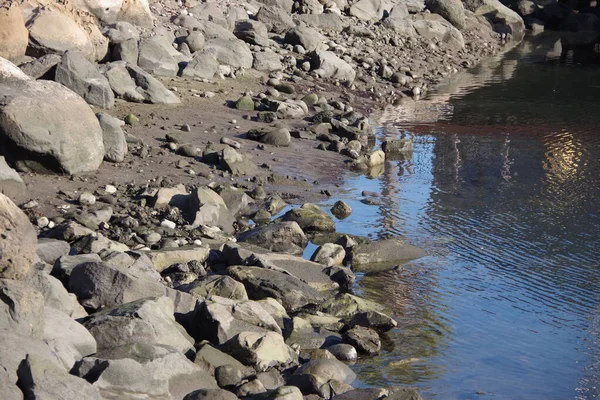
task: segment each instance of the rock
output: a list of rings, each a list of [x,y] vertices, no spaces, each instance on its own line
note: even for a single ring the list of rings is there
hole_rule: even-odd
[[[304,47],[307,51],[313,51],[317,49],[325,40],[325,39],[319,32],[312,28],[307,26],[299,26],[286,32],[285,38],[285,42],[292,45],[300,45]]]
[[[294,28],[295,24],[290,15],[283,9],[275,5],[270,6],[266,5],[261,7],[259,11],[256,15],[257,20],[264,23],[269,31],[275,33],[280,34],[285,33],[289,29]]]
[[[352,345],[360,353],[373,356],[379,354],[381,347],[381,341],[376,331],[372,329],[360,326],[357,326],[345,332],[343,336],[345,343]]]
[[[53,265],[60,257],[68,255],[70,251],[70,245],[65,241],[43,238],[38,239],[36,253],[40,260],[48,264]]]
[[[418,258],[423,256],[423,250],[398,239],[387,239],[365,244],[361,244],[353,247],[350,253],[352,261],[353,270],[365,272],[374,272],[392,268],[399,263]]]
[[[382,149],[386,155],[391,154],[399,154],[413,151],[413,142],[409,139],[399,139],[395,140],[387,140],[382,143]]]
[[[238,398],[235,394],[223,389],[202,389],[192,392],[185,396],[183,400],[237,400]]]
[[[273,108],[277,112],[276,115],[278,119],[295,119],[304,117],[308,112],[306,104],[301,101],[297,101],[289,99],[284,102],[275,102],[276,107]]]
[[[199,365],[203,365],[204,364],[209,366],[212,371],[222,366],[228,366],[235,370],[241,371],[245,377],[247,375],[253,370],[245,366],[230,355],[223,352],[212,345],[205,340],[200,346],[195,356],[194,362]]]
[[[297,376],[306,375],[313,375],[319,377],[323,382],[327,382],[331,380],[336,380],[350,384],[356,379],[356,374],[345,364],[335,359],[318,359],[316,360],[312,360],[298,368],[293,375]]]
[[[221,158],[220,162],[222,167],[226,170],[235,175],[254,175],[257,171],[256,165],[249,161],[246,157],[239,153],[231,147],[227,146],[222,151]]]
[[[331,217],[317,206],[310,203],[306,203],[301,206],[303,207],[293,209],[289,211],[281,217],[281,221],[293,221],[297,223],[303,231],[312,232],[335,232],[335,223]]]
[[[325,265],[329,266],[336,265],[340,265],[343,263],[346,253],[342,246],[331,243],[327,243],[317,248],[311,257],[311,261],[313,261]]]
[[[286,147],[290,145],[291,141],[291,137],[290,133],[288,129],[284,127],[278,128],[261,128],[253,129],[247,132],[246,137],[249,139],[259,141],[259,142],[279,147]]]
[[[182,73],[182,76],[187,77],[191,77],[212,80],[215,74],[219,68],[219,64],[212,54],[208,54],[205,52],[200,52],[195,54],[191,61],[187,64]]]
[[[254,300],[259,300],[271,297],[279,300],[286,310],[294,310],[310,304],[320,304],[327,296],[313,288],[299,279],[282,272],[256,267],[246,267],[232,266],[227,269],[228,275],[243,283],[250,298]]]
[[[94,37],[103,40],[98,47],[93,41],[91,37],[81,25],[60,10],[50,6],[49,8],[39,9],[27,23],[27,27],[29,31],[29,46],[27,50],[28,54],[38,57],[50,53],[55,53],[62,54],[69,50],[82,52],[88,60],[95,61],[103,59],[107,52],[108,40],[101,35],[98,29],[94,25],[95,31],[99,34]],[[91,28],[91,24],[86,26]]]
[[[258,371],[264,371],[272,367],[282,366],[286,366],[297,362],[297,357],[294,351],[286,345],[281,335],[273,332],[260,333],[256,332],[242,332],[231,339],[223,345],[226,351],[245,365],[251,366],[255,367]]]
[[[346,202],[339,200],[341,201],[337,201],[331,209],[332,214],[338,218],[339,219],[344,219],[348,217],[352,212],[352,208]]]
[[[311,58],[311,65],[312,69],[319,69],[319,75],[324,78],[331,78],[339,80],[353,82],[356,74],[353,68],[345,61],[336,56],[334,53],[327,51],[315,51]]]
[[[235,221],[233,214],[229,211],[224,201],[216,192],[209,188],[199,188],[191,194],[191,209],[195,214],[195,219],[191,226],[196,227],[203,225],[216,226],[226,233],[230,234],[234,233],[234,229],[233,224]]]
[[[464,48],[464,39],[460,31],[451,24],[443,19],[439,20],[429,19],[419,19],[413,22],[413,26],[417,33],[424,38],[430,40],[437,40],[445,44],[450,48],[457,50]]]
[[[144,343],[169,345],[184,354],[193,350],[194,341],[174,319],[174,305],[171,299],[164,297],[153,297],[138,300],[100,311],[86,318],[84,324],[97,341],[98,349],[102,350],[131,343]]]
[[[44,304],[49,307],[59,310],[71,317],[87,316],[83,311],[81,307],[78,303],[75,295],[68,293],[60,281],[47,273],[42,271],[35,271],[30,276],[29,282],[32,288],[41,293],[44,298]]]
[[[44,324],[44,299],[42,294],[30,287],[27,283],[9,279],[0,279],[0,326],[18,334],[29,337],[39,339],[43,338]]]
[[[254,109],[254,102],[251,96],[247,95],[245,95],[241,97],[235,102],[235,108],[241,110],[253,111]]]
[[[112,56],[113,60],[118,61],[123,61],[133,65],[137,65],[138,61],[139,51],[138,41],[134,39],[130,39],[117,44],[113,48],[112,52]]]
[[[279,55],[273,52],[267,51],[263,52],[254,53],[253,68],[259,71],[270,72],[283,70],[284,68]]]
[[[34,79],[38,79],[43,77],[55,68],[60,62],[62,58],[59,54],[48,54],[23,64],[19,65],[19,67],[25,74]],[[51,72],[49,75],[54,76]]]
[[[266,26],[263,22],[251,20],[246,20],[236,21],[235,25],[234,34],[237,38],[251,44],[262,46],[268,46],[269,44],[268,30]]]
[[[448,21],[458,29],[461,30],[465,28],[465,20],[464,7],[461,0],[427,0],[427,8],[432,12],[442,16],[442,17]]]
[[[214,38],[216,39],[211,39],[206,42],[204,51],[208,54],[212,55],[220,64],[228,65],[232,67],[249,69],[252,68],[253,60],[252,53],[243,41],[236,39],[232,39]]]
[[[106,74],[112,89],[118,97],[128,101],[141,102],[147,102],[155,104],[176,104],[180,103],[180,99],[174,94],[168,90],[156,79],[142,69],[137,66],[120,62],[117,62],[110,65]]]
[[[404,8],[402,6],[396,5],[391,11],[389,16],[383,20],[383,26],[396,32],[406,37],[415,37],[417,33],[413,25],[413,21],[405,16],[408,11]]]
[[[145,71],[152,74],[162,76],[176,76],[179,70],[178,61],[173,57],[172,50],[174,50],[167,38],[163,36],[155,36],[151,38],[144,39],[139,42],[139,50],[138,65]]]
[[[22,10],[17,3],[10,4],[9,2],[8,7],[0,9],[0,57],[10,60],[16,60],[24,56],[27,49],[29,32],[26,28]]]
[[[69,256],[63,256],[58,259],[55,263],[52,269],[51,274],[58,279],[67,287],[72,270],[77,266],[83,264],[87,262],[102,262],[101,258],[96,254],[79,254],[81,255]]]
[[[177,287],[178,290],[191,294],[199,298],[205,298],[209,296],[217,296],[234,300],[247,300],[248,298],[245,288],[242,284],[227,276],[210,275],[203,279],[195,281],[189,284]]]
[[[137,43],[140,38],[140,32],[138,28],[130,23],[125,21],[121,21],[113,24],[107,25],[103,30],[104,35],[109,38],[111,44],[121,44],[127,41],[133,40]]]
[[[56,72],[55,81],[65,86],[83,98],[87,103],[101,108],[108,109],[112,108],[114,104],[114,94],[107,79],[101,74],[96,66],[86,59],[83,53],[75,51],[67,51],[62,57],[61,61],[56,68]]]
[[[13,169],[9,167],[5,160],[4,156],[0,156],[0,193],[1,193],[10,198],[16,198],[24,195],[26,190],[25,183],[17,172]]]
[[[194,53],[200,50],[204,47],[205,43],[205,38],[203,34],[201,32],[197,31],[193,31],[186,37],[185,42],[188,46],[191,52]]]
[[[358,356],[355,348],[351,344],[339,343],[341,344],[336,344],[332,346],[325,348],[334,355],[338,360],[342,361],[351,362],[356,361]]]
[[[254,201],[251,197],[246,194],[244,190],[231,186],[220,186],[215,189],[223,199],[228,209],[235,215],[241,215],[247,213]]]
[[[103,132],[103,140],[105,152],[104,158],[108,161],[113,162],[123,162],[124,158],[128,151],[128,147],[124,133],[121,128],[125,123],[117,118],[113,117],[106,113],[99,113],[95,115],[97,117]]]
[[[349,15],[353,16],[362,21],[371,22],[376,22],[381,20],[387,12],[388,14],[394,3],[384,0],[359,0],[352,5],[349,10]]]
[[[579,32],[596,32],[600,31],[600,19],[597,15],[589,13],[579,13],[570,15],[561,22],[560,27],[560,31]]]
[[[189,194],[186,188],[183,184],[176,185],[178,186],[167,188],[169,187],[160,188],[155,195],[152,202],[154,209],[160,209],[164,208],[168,206],[177,207],[181,209],[187,209],[189,201]]]
[[[7,197],[0,193],[0,236],[2,239],[0,242],[0,278],[17,279],[26,279],[31,265],[33,262],[36,250],[37,242],[36,234],[33,227],[24,213]]]
[[[304,233],[298,223],[293,221],[289,222],[274,223],[264,226],[258,227],[238,235],[237,240],[240,242],[246,242],[252,244],[277,252],[281,252],[298,255],[301,254],[308,241]]]
[[[102,398],[98,390],[85,380],[69,374],[63,369],[56,366],[53,362],[34,354],[28,354],[25,360],[19,365],[18,372],[19,385],[27,399],[60,399],[83,398],[93,400],[101,400]]]
[[[499,0],[465,0],[463,3],[465,9],[471,11],[479,16],[483,16],[489,20],[494,27],[494,30],[499,33],[510,33],[514,35],[520,35],[524,32],[525,28],[523,20],[516,12],[503,5]]]
[[[267,392],[254,395],[253,398],[255,400],[302,400],[303,398],[301,391],[297,387],[293,386],[283,386],[276,389]]]
[[[73,174],[96,170],[102,161],[103,154],[102,131],[96,118],[84,100],[68,89],[58,83],[46,81],[5,81],[0,84],[0,107],[2,111],[2,118],[0,122],[0,137],[3,142],[1,151],[21,168],[42,172],[50,170]]]
[[[335,298],[327,300],[320,304],[320,310],[324,312],[340,318],[351,319],[355,314],[372,311],[380,312],[384,311],[384,307],[377,303],[346,293],[340,293]]]
[[[351,328],[358,326],[366,327],[375,329],[375,330],[384,332],[389,330],[397,326],[397,322],[385,314],[375,311],[367,311],[355,314],[349,324]]]

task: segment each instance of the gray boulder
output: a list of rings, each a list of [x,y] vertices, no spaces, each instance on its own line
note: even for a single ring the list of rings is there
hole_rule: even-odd
[[[54,68],[61,62],[62,57],[58,54],[48,54],[18,66],[25,74],[34,79],[38,79],[44,76]]]
[[[281,218],[282,221],[293,221],[297,223],[304,232],[335,232],[335,223],[330,215],[328,214],[319,207],[310,203],[304,203],[301,207],[293,209],[284,214]]]
[[[205,43],[205,39],[203,34],[202,33],[202,32],[197,31],[193,31],[186,37],[185,42],[188,46],[191,52],[194,53],[200,50],[204,47]]]
[[[193,340],[175,320],[174,315],[174,306],[172,300],[166,297],[153,297],[139,300],[103,310],[86,318],[84,324],[97,341],[98,349],[102,350],[131,343],[145,343],[171,346],[180,352],[185,353],[193,351]]]
[[[113,48],[112,52],[112,56],[113,60],[118,61],[123,61],[129,63],[133,65],[137,65],[138,61],[139,53],[139,49],[138,40],[133,39],[129,39],[121,43],[116,44]]]
[[[265,371],[272,367],[285,366],[291,365],[297,362],[297,356],[293,350],[285,344],[283,337],[279,334],[272,332],[261,333],[257,332],[242,332],[226,342],[223,346],[226,352],[239,360],[242,364],[255,367],[257,371]]]
[[[220,161],[221,167],[235,175],[254,175],[258,169],[256,165],[249,160],[243,155],[238,152],[232,148],[227,145],[222,151]]]
[[[87,103],[101,108],[108,109],[112,108],[114,104],[114,94],[107,79],[102,75],[96,66],[86,59],[82,52],[67,51],[62,57],[61,62],[57,65],[56,70],[55,81],[62,84],[82,97]]]
[[[253,55],[254,59],[253,64],[253,68],[259,71],[270,72],[275,71],[279,71],[284,69],[283,65],[278,54],[271,51],[266,51],[262,52],[255,52]]]
[[[65,241],[47,238],[38,238],[36,253],[40,260],[48,264],[53,265],[60,257],[68,255],[71,249],[69,243]]]
[[[288,30],[295,27],[295,24],[290,15],[283,9],[275,5],[270,6],[266,5],[261,7],[255,18],[266,25],[267,29],[271,32],[279,34],[285,33]]]
[[[236,21],[234,32],[234,35],[239,39],[251,44],[262,46],[269,46],[268,30],[266,26],[263,22],[251,20],[247,20]]]
[[[31,265],[33,264],[37,243],[36,234],[34,229],[26,215],[5,195],[0,193],[0,236],[2,239],[0,242],[0,278],[17,279],[26,279]]]
[[[100,263],[102,261],[100,257],[96,254],[78,254],[80,255],[68,256],[62,256],[56,260],[51,271],[51,275],[59,279],[67,288],[69,283],[69,279],[72,271],[76,266],[83,264],[87,262],[96,262]]]
[[[219,68],[219,64],[213,55],[203,51],[201,52],[197,52],[193,57],[191,61],[187,63],[186,67],[182,70],[182,76],[187,77],[206,79],[212,80],[214,76],[217,72]]]
[[[180,99],[173,93],[165,88],[163,84],[142,69],[134,65],[123,63],[112,63],[108,68],[106,75],[113,90],[117,96],[127,101],[140,102],[147,102],[155,104],[176,104],[180,103]]]
[[[227,207],[223,199],[216,192],[209,188],[199,188],[191,194],[191,211],[195,213],[195,219],[191,226],[196,227],[203,225],[216,226],[223,230],[225,233],[232,234],[234,231],[233,223],[236,221],[234,217]]]
[[[316,249],[311,257],[311,261],[312,261],[328,266],[337,265],[341,265],[345,259],[346,253],[343,247],[339,245],[331,243],[327,243]]]
[[[82,98],[59,83],[47,81],[7,80],[0,82],[0,151],[20,168],[42,172],[55,171],[70,174],[93,171],[97,169],[102,161],[104,151],[102,140],[102,132],[98,122],[88,105]]]
[[[292,221],[286,222],[273,223],[252,229],[237,236],[238,241],[256,245],[272,251],[297,255],[301,255],[308,242],[308,240],[298,223]]]
[[[479,16],[483,16],[489,20],[494,28],[495,31],[499,33],[510,33],[514,35],[520,35],[524,33],[525,27],[523,19],[514,11],[504,5],[498,0],[464,0],[463,3],[465,9],[471,11]]]
[[[4,156],[0,156],[0,193],[1,193],[10,198],[16,198],[24,195],[26,190],[25,184],[18,172],[11,168],[6,162]]]
[[[140,32],[138,28],[134,25],[128,22],[120,21],[113,24],[106,26],[103,30],[104,35],[109,38],[111,44],[119,44],[129,40],[133,40],[138,41],[140,37]]]
[[[203,299],[210,296],[217,296],[234,300],[247,300],[248,298],[244,285],[227,276],[212,275],[200,280],[197,280],[189,284],[177,287],[177,290],[188,293],[198,298]]]
[[[290,133],[288,129],[284,127],[277,127],[275,128],[261,128],[253,129],[247,132],[246,137],[249,139],[259,141],[259,142],[279,147],[288,147],[291,142],[291,137]]]
[[[423,250],[415,246],[406,243],[399,239],[387,239],[369,243],[361,244],[352,247],[350,254],[352,261],[352,267],[354,271],[371,272],[376,272],[395,267],[399,263],[422,257],[424,254]]]
[[[353,82],[356,74],[356,73],[352,67],[346,62],[330,51],[316,51],[312,53],[311,62],[311,68],[317,70],[318,70],[320,76],[324,78],[331,78],[339,80]]]
[[[122,162],[128,151],[128,147],[124,132],[121,128],[124,124],[124,122],[106,113],[100,113],[96,114],[103,132],[103,141],[105,150],[105,154],[104,156],[105,160],[112,162]]]
[[[310,27],[306,26],[299,26],[295,28],[288,31],[285,36],[285,42],[292,45],[300,45],[304,47],[307,51],[313,51],[317,49],[325,40],[324,36],[314,29]]]
[[[465,44],[463,36],[460,31],[447,21],[440,17],[439,19],[430,18],[428,19],[418,19],[413,22],[413,26],[417,33],[422,37],[429,40],[433,40],[434,39],[446,44],[449,48],[457,50],[463,49]],[[430,16],[434,17],[435,15]]]
[[[79,304],[75,295],[68,292],[60,281],[54,277],[43,271],[33,271],[29,278],[29,283],[31,287],[41,293],[44,298],[44,304],[47,306],[61,311],[67,315],[73,317],[86,316],[85,312]]]
[[[235,394],[223,389],[201,389],[190,393],[184,397],[184,400],[237,400],[238,398]]]
[[[370,355],[378,355],[381,349],[381,340],[377,332],[372,329],[360,326],[356,326],[343,333],[344,343],[352,345],[360,353]]]
[[[336,32],[341,32],[347,23],[345,18],[343,20],[341,16],[334,13],[325,13],[323,14],[310,14],[294,15],[294,20],[312,27],[319,29],[331,31]]]
[[[172,53],[175,51],[166,37],[162,36],[155,36],[151,38],[144,39],[139,42],[139,47],[138,66],[145,71],[155,75],[164,76],[176,76],[179,70],[178,62]]]
[[[41,293],[35,290],[27,283],[21,281],[5,279],[0,279],[0,326],[7,329],[24,336],[40,339],[43,337],[44,329],[44,299]]]
[[[458,29],[461,30],[465,28],[465,17],[464,8],[463,4],[461,0],[428,0],[426,4],[428,9],[432,12],[442,16],[442,17],[448,21]]]
[[[71,375],[63,369],[56,366],[53,362],[35,354],[28,354],[25,360],[19,365],[18,372],[19,385],[27,399],[75,399],[77,398],[95,400],[102,400],[99,390],[84,379]]]
[[[253,63],[253,58],[252,53],[246,44],[242,41],[238,39],[230,39],[217,38],[206,41],[204,52],[211,55],[221,64],[228,65],[232,67],[250,69]]]
[[[381,20],[387,12],[388,14],[394,4],[388,0],[360,0],[351,5],[349,10],[349,14],[363,21],[370,22],[376,22]]]
[[[292,374],[296,376],[307,375],[313,375],[319,378],[319,380],[325,383],[331,380],[335,380],[351,384],[356,378],[356,374],[345,364],[335,359],[316,359],[302,365]]]
[[[384,307],[377,303],[346,293],[340,293],[334,298],[329,299],[321,303],[319,308],[324,312],[340,318],[351,319],[357,314],[361,313],[374,311],[380,313],[384,312]]]

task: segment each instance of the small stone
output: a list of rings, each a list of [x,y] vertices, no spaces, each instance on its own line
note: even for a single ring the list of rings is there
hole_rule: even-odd
[[[85,205],[88,206],[92,205],[96,203],[96,198],[92,193],[88,192],[84,192],[79,196],[78,200],[81,205]]]
[[[111,185],[106,185],[105,188],[105,192],[109,194],[113,194],[117,192],[117,188],[115,186]]]
[[[172,221],[166,219],[161,222],[161,227],[171,229],[175,229],[176,227],[176,223]]]
[[[181,128],[182,131],[185,132],[191,132],[191,128],[189,124],[184,124]]]
[[[128,114],[125,118],[124,120],[127,125],[131,125],[131,126],[139,124],[139,118],[133,114]]]

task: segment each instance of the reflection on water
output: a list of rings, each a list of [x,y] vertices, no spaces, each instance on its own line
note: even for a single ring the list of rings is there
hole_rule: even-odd
[[[375,179],[355,177],[350,180],[357,192],[364,189],[383,192],[382,206],[351,205],[356,210],[351,218],[338,224],[339,230],[381,236],[398,235],[426,248],[429,255],[392,271],[364,277],[359,284],[363,295],[390,306],[400,325],[388,335],[393,346],[381,356],[357,365],[359,374],[367,384],[413,384],[421,387],[426,397],[445,399],[487,398],[500,399],[600,399],[600,249],[600,116],[596,106],[600,95],[600,71],[589,67],[550,63],[537,64],[539,53],[545,58],[556,49],[556,38],[544,38],[524,43],[502,59],[492,60],[488,67],[461,78],[473,85],[455,95],[441,94],[420,103],[403,104],[385,111],[383,134],[413,138],[415,151],[407,159],[388,162],[384,174]]]

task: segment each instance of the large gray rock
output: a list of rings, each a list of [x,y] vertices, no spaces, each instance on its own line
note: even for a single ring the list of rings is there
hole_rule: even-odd
[[[461,30],[465,28],[465,17],[464,8],[463,4],[461,0],[427,0],[427,8],[432,12],[440,15],[448,21],[458,29]]]
[[[71,375],[63,369],[56,366],[53,362],[35,354],[28,354],[25,360],[19,365],[18,372],[19,385],[24,393],[26,399],[79,399],[102,400],[98,389],[94,387],[84,379]]]
[[[185,42],[188,46],[191,52],[194,53],[200,50],[204,47],[205,43],[205,38],[202,32],[197,31],[193,31],[186,37]]]
[[[34,260],[37,243],[36,234],[34,229],[26,215],[5,195],[0,193],[0,236],[2,239],[0,242],[0,278],[17,279],[26,279],[31,265]]]
[[[295,25],[290,15],[283,9],[275,5],[270,6],[266,5],[261,7],[256,16],[257,20],[264,23],[269,31],[274,33],[281,34],[294,27]]]
[[[305,203],[299,208],[295,208],[282,215],[281,220],[286,221],[295,221],[304,232],[335,232],[335,223],[332,217],[316,205],[309,203]]]
[[[139,49],[138,66],[142,68],[145,71],[155,75],[164,76],[176,76],[179,70],[178,61],[172,52],[175,51],[165,36],[155,36],[151,38],[141,40],[139,44]]]
[[[394,267],[400,263],[422,257],[424,254],[423,250],[415,246],[408,244],[401,240],[392,238],[364,244],[360,244],[352,247],[351,251],[352,267],[354,271],[371,272],[375,272],[380,271]]]
[[[162,83],[139,67],[127,63],[117,62],[110,65],[107,70],[106,75],[113,90],[117,96],[127,101],[140,102],[147,102],[155,104],[176,104],[180,103],[180,99],[173,93],[164,87]]]
[[[498,0],[464,0],[463,4],[466,9],[473,12],[479,16],[483,16],[489,20],[493,26],[495,31],[501,33],[510,33],[514,35],[520,35],[524,33],[525,27],[523,19],[514,11],[504,5]]]
[[[268,30],[266,26],[263,22],[251,20],[243,20],[239,21],[236,21],[234,32],[234,35],[239,39],[251,44],[262,46],[268,46],[269,42],[268,34]]]
[[[255,52],[254,55],[253,68],[259,71],[270,72],[275,71],[279,71],[284,69],[283,65],[278,54],[270,51],[266,51],[262,52]]]
[[[340,293],[334,298],[332,298],[320,304],[320,309],[324,312],[340,318],[351,319],[356,315],[361,313],[374,312],[381,313],[384,311],[384,307],[377,303],[346,293]]]
[[[295,28],[288,31],[285,36],[285,42],[294,45],[300,45],[304,47],[307,51],[312,51],[317,49],[325,40],[324,36],[320,34],[317,30],[307,26],[299,26]]]
[[[249,139],[258,141],[262,143],[268,144],[279,147],[288,147],[291,142],[291,136],[288,128],[282,127],[277,127],[275,128],[261,128],[253,129],[247,132],[246,137]]]
[[[271,297],[277,299],[284,307],[288,311],[297,309],[312,304],[321,304],[327,297],[327,295],[315,289],[299,279],[283,272],[257,267],[232,266],[227,269],[227,273],[235,279],[243,283],[250,298],[254,300],[259,300]]]
[[[201,280],[197,280],[189,284],[177,287],[177,290],[192,294],[195,297],[203,299],[209,296],[217,296],[234,300],[247,300],[248,298],[245,288],[241,283],[236,281],[228,276],[210,275]]]
[[[385,14],[390,12],[394,4],[392,1],[386,0],[359,0],[352,5],[349,10],[349,14],[363,21],[370,22],[376,22],[381,20]]]
[[[41,293],[44,298],[44,304],[47,306],[61,311],[67,315],[73,317],[79,317],[82,313],[82,308],[78,303],[75,295],[68,292],[60,281],[54,277],[43,271],[34,271],[29,278],[29,284],[36,290]]]
[[[220,161],[221,167],[235,175],[254,175],[258,170],[257,166],[253,163],[246,157],[227,145],[222,151]]]
[[[296,376],[307,375],[313,375],[319,378],[324,383],[332,380],[336,380],[350,384],[356,379],[356,374],[345,364],[335,359],[316,359],[302,365],[292,374]]]
[[[331,78],[339,80],[353,82],[356,75],[356,73],[352,67],[346,62],[330,51],[316,51],[312,54],[311,61],[311,68],[317,70],[318,70],[320,76],[326,78]]]
[[[4,156],[0,156],[0,193],[1,193],[10,198],[16,198],[24,195],[26,190],[25,184],[18,172],[13,169],[7,164]]]
[[[297,363],[297,356],[293,350],[285,344],[283,337],[279,334],[272,332],[261,333],[257,332],[242,332],[231,339],[223,345],[227,353],[233,356],[245,365],[251,366],[255,367],[258,371],[264,371],[272,367],[285,366]]]
[[[139,300],[103,310],[86,318],[84,324],[97,341],[98,349],[102,350],[131,343],[144,343],[170,346],[185,354],[193,350],[194,341],[174,319],[174,306],[172,300],[166,297],[153,297]]]
[[[294,15],[294,20],[315,28],[336,32],[341,32],[344,28],[345,24],[345,20],[342,19],[342,17],[334,13],[325,13],[323,14],[310,14]]]
[[[105,151],[104,157],[107,161],[114,162],[122,162],[128,151],[128,147],[124,132],[121,128],[124,124],[124,122],[106,113],[99,113],[96,114],[103,132],[103,140]]]
[[[98,122],[93,113],[85,101],[75,93],[58,83],[49,81],[4,80],[0,84],[0,151],[19,167],[40,172],[55,171],[70,174],[93,171],[97,169],[102,161],[104,151],[102,140],[102,132]]]
[[[194,362],[200,365],[207,365],[212,371],[222,366],[227,366],[240,371],[245,375],[249,374],[253,370],[245,366],[232,356],[218,349],[205,340],[200,346],[200,347],[195,355]]]
[[[130,40],[139,41],[140,37],[140,33],[139,28],[126,21],[122,21],[106,26],[103,30],[104,35],[109,38],[111,44],[120,44]]]
[[[227,207],[223,199],[216,192],[209,188],[199,188],[191,194],[191,209],[195,214],[195,218],[192,226],[197,227],[202,225],[217,226],[226,233],[231,234],[235,231],[233,225],[235,221],[234,217]]]
[[[206,53],[211,55],[221,64],[227,65],[238,68],[243,68],[248,69],[252,67],[253,59],[252,53],[246,44],[242,41],[238,39],[228,39],[217,38],[206,41],[204,50]]]
[[[44,298],[42,294],[32,288],[28,283],[16,280],[0,279],[0,327],[7,329],[24,336],[40,339],[43,337],[44,329]]]
[[[29,34],[24,22],[23,12],[17,4],[12,4],[0,11],[0,57],[12,60],[16,60],[24,56],[27,48]]]
[[[61,62],[57,65],[56,70],[55,81],[62,84],[82,97],[87,103],[101,108],[108,109],[112,108],[114,104],[114,94],[107,79],[102,75],[96,66],[86,59],[83,53],[74,51],[67,51],[62,57]]]
[[[40,260],[50,265],[54,265],[54,264],[60,257],[67,256],[71,249],[69,243],[65,241],[47,238],[38,238],[36,253]]]
[[[23,72],[33,79],[37,79],[41,78],[59,64],[62,58],[59,54],[48,54],[23,64],[20,64],[19,67]]]
[[[240,242],[245,242],[259,246],[272,251],[297,255],[301,255],[305,247],[309,242],[298,223],[292,221],[286,222],[272,223],[265,226],[258,227],[238,235],[237,240]]]
[[[173,249],[144,252],[144,253],[151,261],[155,269],[160,272],[164,271],[168,267],[174,264],[183,263],[187,263],[191,261],[195,261],[201,263],[205,262],[208,258],[210,251],[210,249],[206,247],[182,247]]]
[[[123,61],[129,63],[133,65],[137,65],[138,61],[139,53],[139,45],[137,40],[133,39],[130,39],[117,44],[113,47],[112,54],[112,59],[116,61]]]
[[[182,76],[187,77],[206,79],[212,80],[214,76],[217,72],[219,68],[219,64],[213,55],[209,54],[205,52],[197,52],[182,71]]]
[[[424,38],[430,40],[435,39],[442,43],[445,43],[449,48],[457,50],[464,48],[464,39],[460,31],[451,24],[442,18],[437,20],[432,18],[428,19],[417,19],[413,22],[413,26],[417,33]]]

